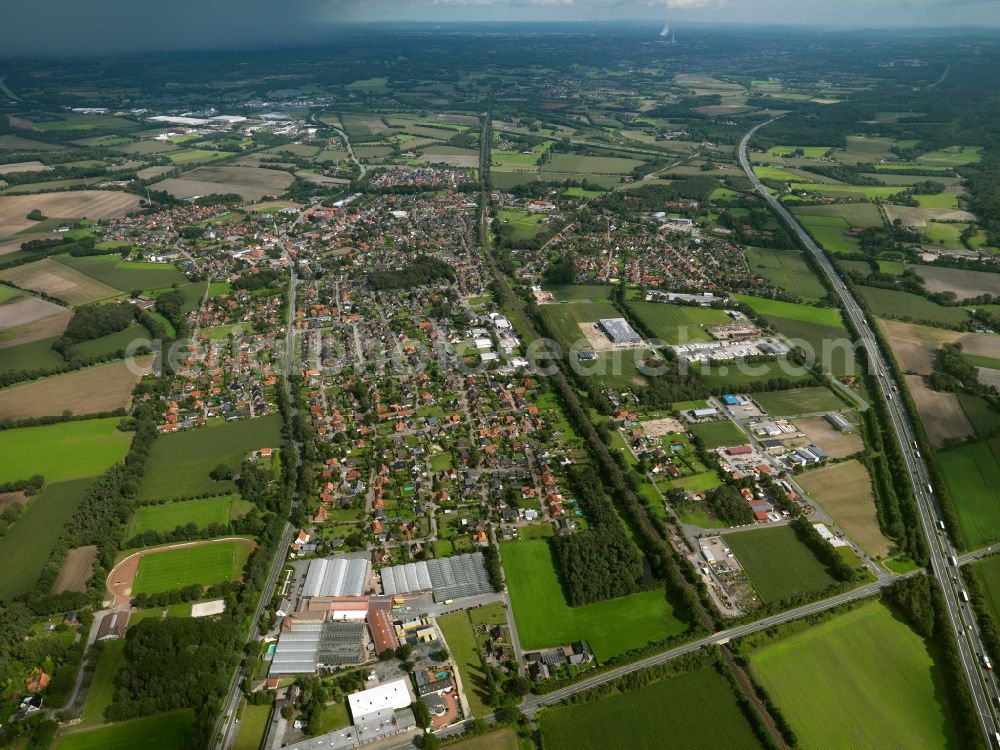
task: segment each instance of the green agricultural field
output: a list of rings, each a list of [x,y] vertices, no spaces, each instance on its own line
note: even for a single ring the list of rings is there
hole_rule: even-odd
[[[779,182],[806,183],[814,182],[814,179],[778,166],[754,166],[754,171],[760,180],[769,180]]]
[[[727,419],[722,421],[692,424],[689,429],[694,435],[702,440],[706,449],[711,450],[716,448],[744,444],[748,442],[747,436],[731,421]]]
[[[670,344],[707,341],[713,340],[706,328],[731,322],[729,316],[722,310],[634,300],[627,303],[629,308],[653,333],[657,337]]]
[[[86,478],[48,484],[39,495],[30,502],[18,520],[10,527],[0,543],[0,569],[4,572],[0,578],[0,602],[32,589],[54,549],[63,527],[72,517],[93,479]]]
[[[175,284],[183,285],[188,283],[187,278],[171,264],[160,263],[123,261],[118,255],[109,255],[78,257],[61,255],[56,257],[57,260],[108,285],[126,292],[136,289],[148,290],[165,288]]]
[[[809,146],[777,146],[769,149],[767,153],[771,155],[782,156],[791,156],[801,150],[803,158],[814,159],[823,158],[831,149],[827,147]]]
[[[788,293],[809,301],[818,300],[826,295],[826,290],[800,252],[752,248],[747,248],[745,253],[748,264],[753,272],[759,274]]]
[[[991,614],[996,622],[1000,623],[1000,556],[993,555],[980,560],[969,566],[963,568],[963,575],[967,575],[971,570],[978,580],[987,600]]]
[[[920,208],[929,209],[933,209],[954,210],[959,208],[957,193],[951,192],[943,192],[938,194],[926,195],[915,195],[914,197]]]
[[[562,345],[568,348],[585,337],[580,324],[591,324],[601,319],[622,317],[613,305],[608,302],[578,302],[573,304],[551,305],[544,305],[540,307],[541,315],[547,322],[553,333]]]
[[[261,418],[229,422],[213,421],[206,427],[160,436],[154,443],[150,453],[146,472],[140,485],[139,500],[167,499],[196,496],[207,492],[220,494],[234,492],[234,482],[212,480],[208,475],[221,461],[235,468],[253,451],[266,447],[277,448],[280,441],[280,418],[277,414]]]
[[[596,197],[603,194],[603,191],[595,190],[589,190],[578,187],[570,187],[564,191],[563,195],[567,197],[572,197],[588,199]]]
[[[991,440],[973,443],[937,453],[938,462],[969,548],[974,549],[1000,541],[1000,505],[997,501],[996,488],[1000,486],[1000,437]]]
[[[234,156],[231,152],[215,151],[193,148],[188,148],[166,153],[165,156],[174,164],[185,165],[215,161]]]
[[[35,127],[39,130],[45,132],[74,131],[91,131],[120,132],[138,129],[140,125],[133,121],[113,116],[76,113],[46,113],[43,119],[35,123]]]
[[[992,434],[1000,428],[1000,412],[995,409],[983,398],[969,394],[959,393],[958,399],[961,406],[977,434],[982,436]]]
[[[797,213],[796,217],[799,222],[822,248],[831,254],[844,253],[854,253],[860,251],[860,245],[857,239],[846,234],[851,225],[846,219],[839,217],[817,216],[809,214]]]
[[[859,290],[872,313],[878,316],[923,322],[932,325],[958,325],[968,320],[969,316],[967,311],[960,307],[947,307],[937,304],[922,296],[899,290],[874,287],[858,286]]]
[[[733,390],[746,389],[752,390],[760,384],[776,378],[784,379],[793,383],[811,379],[810,371],[801,368],[785,359],[769,360],[763,363],[750,365],[740,368],[725,364],[714,367],[703,366],[694,369],[707,387],[714,388],[725,388]]]
[[[776,526],[726,534],[724,539],[747,573],[762,601],[769,603],[781,602],[797,595],[817,593],[836,583],[824,567],[788,526]]]
[[[0,373],[14,372],[22,370],[47,370],[60,367],[66,364],[62,356],[52,349],[52,345],[56,340],[56,336],[10,347],[0,349]]]
[[[136,510],[129,524],[127,536],[151,530],[161,532],[173,531],[176,527],[194,523],[200,530],[214,523],[225,525],[231,520],[247,510],[239,498],[223,496],[204,499],[170,502],[162,504],[140,506]]]
[[[941,703],[947,694],[939,671],[922,639],[878,601],[870,601],[855,609],[768,645],[750,654],[752,671],[796,732],[801,747],[816,750],[842,750],[846,748],[942,748],[959,746],[949,723],[949,708]]]
[[[781,417],[835,411],[843,407],[843,403],[826,387],[809,387],[792,390],[767,392],[756,394],[752,397],[769,415]]]
[[[548,750],[605,750],[609,748],[669,748],[673,750],[703,750],[709,737],[713,746],[729,750],[759,748],[763,747],[737,701],[737,697],[730,683],[713,668],[703,668],[626,692],[615,693],[591,702],[557,707],[541,714],[542,745]]]
[[[839,376],[858,373],[852,340],[842,322],[839,309],[791,303],[742,295],[736,295],[740,300],[752,308],[780,333],[815,356],[825,369]]]
[[[886,200],[900,193],[901,189],[894,186],[874,186],[846,185],[840,184],[836,185],[816,183],[803,183],[794,185],[794,191],[803,191],[817,193],[838,198],[852,197],[857,199],[880,200]]]
[[[226,541],[190,547],[168,549],[143,556],[140,560],[133,587],[133,593],[153,594],[182,588],[192,585],[210,585],[238,579],[252,550],[251,545],[234,541]]]
[[[17,481],[38,474],[44,476],[47,482],[52,482],[96,476],[124,457],[128,450],[133,433],[116,430],[121,418],[110,418],[73,421],[33,427],[25,427],[0,431],[0,454],[5,458],[0,464],[0,482]]]
[[[635,159],[555,153],[541,168],[542,174],[553,173],[572,173],[584,175],[590,174],[601,175],[616,175],[627,174],[644,162]]]
[[[840,162],[849,164],[856,163],[872,163],[884,159],[890,159],[894,157],[889,149],[895,144],[892,138],[863,136],[846,136],[847,149],[836,149],[832,152],[833,158]]]
[[[982,158],[982,149],[975,147],[954,146],[928,153],[918,157],[918,162],[934,166],[958,167],[980,162]]]
[[[612,657],[685,632],[686,624],[677,619],[661,588],[619,598],[571,608],[566,600],[555,569],[549,544],[542,539],[501,544],[501,553],[515,618],[522,645],[526,649],[535,649],[563,644],[582,639],[589,641],[597,659],[603,661]]]
[[[66,734],[55,743],[54,750],[93,750],[98,747],[102,750],[134,750],[138,748],[145,750],[174,750],[185,745],[195,725],[193,712],[181,711],[113,724],[97,729]]]

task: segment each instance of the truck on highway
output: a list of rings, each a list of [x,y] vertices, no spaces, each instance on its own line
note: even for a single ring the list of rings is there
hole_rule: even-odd
[[[952,555],[948,558],[951,566],[956,567],[958,566],[958,562],[956,556]]]
[[[970,600],[969,594],[968,594],[967,590],[963,589],[960,592],[960,596],[963,602],[968,603]]]
[[[931,484],[927,482],[926,486],[928,494],[933,494],[933,488]]]
[[[991,662],[988,656],[984,653],[982,656],[982,663],[984,668],[988,670],[992,670]]]
[[[942,531],[946,529],[945,525],[943,521],[944,520],[938,520],[937,523],[938,528]]]

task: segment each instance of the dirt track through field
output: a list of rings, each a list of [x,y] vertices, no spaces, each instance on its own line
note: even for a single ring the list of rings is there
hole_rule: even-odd
[[[106,583],[106,589],[111,595],[114,607],[127,606],[130,602],[135,578],[141,558],[151,554],[171,549],[190,547],[204,546],[226,542],[239,542],[255,547],[256,543],[241,537],[225,537],[225,538],[173,544],[145,549],[128,556],[116,565],[109,574]]]

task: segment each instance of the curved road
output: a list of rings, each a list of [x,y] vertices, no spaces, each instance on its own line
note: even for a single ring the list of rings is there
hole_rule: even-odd
[[[957,559],[957,551],[943,531],[944,525],[934,496],[926,466],[916,446],[915,435],[907,413],[898,395],[898,390],[871,326],[860,307],[825,254],[784,206],[761,182],[754,173],[747,155],[748,142],[759,129],[771,123],[773,119],[758,125],[745,134],[739,145],[740,165],[759,193],[797,236],[805,248],[812,254],[839,298],[868,355],[869,366],[874,368],[875,380],[888,409],[902,452],[921,518],[921,523],[930,553],[932,572],[941,582],[950,623],[955,634],[962,664],[988,747],[1000,746],[1000,725],[997,714],[1000,698],[994,673],[983,665],[984,646],[971,605],[963,600],[964,595],[957,568],[951,561]]]

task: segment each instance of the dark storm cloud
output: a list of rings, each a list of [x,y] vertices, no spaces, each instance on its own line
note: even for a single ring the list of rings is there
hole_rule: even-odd
[[[626,19],[670,19],[680,21],[713,21],[759,23],[796,23],[862,27],[889,26],[1000,25],[999,0],[165,0],[30,0],[4,3],[0,25],[0,55],[103,53],[159,49],[218,48],[324,40],[335,28],[357,22],[405,20],[445,21],[576,21]]]

